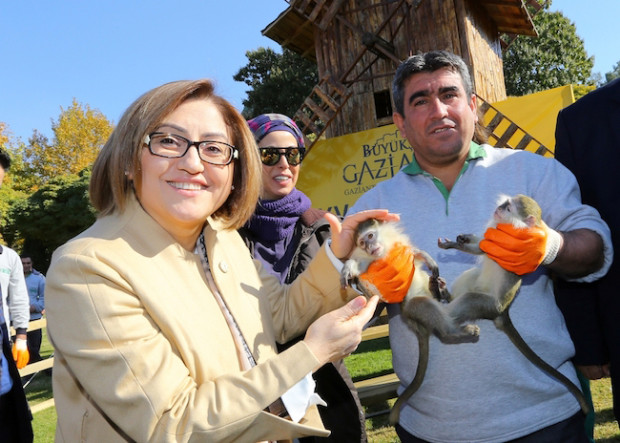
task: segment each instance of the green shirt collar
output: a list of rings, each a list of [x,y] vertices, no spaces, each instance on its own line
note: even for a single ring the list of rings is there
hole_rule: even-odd
[[[486,152],[483,147],[471,140],[469,151],[462,170],[459,176],[466,170],[470,161],[474,159],[482,158],[486,157]],[[410,175],[415,175],[427,173],[419,166],[414,154],[412,160],[402,171]]]

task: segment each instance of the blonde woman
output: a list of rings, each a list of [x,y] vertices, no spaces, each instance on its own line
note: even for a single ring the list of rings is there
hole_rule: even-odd
[[[260,187],[260,163],[255,143],[244,119],[228,102],[214,94],[210,80],[171,82],[147,92],[128,108],[94,164],[90,189],[91,199],[100,216],[93,226],[55,251],[47,278],[47,311],[49,332],[56,351],[53,379],[58,421],[55,441],[157,441],[254,442],[268,440],[286,440],[309,435],[328,435],[317,414],[315,394],[303,383],[312,371],[355,350],[361,338],[361,330],[376,306],[375,296],[369,302],[358,296],[345,305],[339,290],[338,261],[351,253],[353,229],[367,217],[399,218],[380,209],[345,219],[341,225],[335,217],[329,217],[333,233],[331,245],[322,249],[306,272],[290,285],[282,285],[253,260],[237,232],[254,211]],[[304,339],[283,353],[277,355],[275,342],[290,339],[308,329]]]

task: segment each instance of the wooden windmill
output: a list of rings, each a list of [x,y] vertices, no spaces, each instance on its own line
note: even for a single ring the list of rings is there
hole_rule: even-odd
[[[489,126],[490,138],[499,145],[509,146],[509,142],[519,130],[524,134],[518,145],[528,145],[536,141],[488,104],[506,98],[501,52],[519,35],[537,36],[526,2],[535,12],[542,8],[536,0],[287,0],[290,6],[263,30],[263,34],[285,47],[317,63],[320,81],[302,104],[294,117],[307,139],[309,149],[323,134],[329,138],[365,130],[392,123],[391,82],[398,63],[411,54],[436,49],[444,49],[460,55],[472,69],[474,84],[483,113],[493,113]],[[497,134],[493,131],[500,127],[504,130],[508,127],[511,135]],[[547,149],[542,144],[533,150]]]

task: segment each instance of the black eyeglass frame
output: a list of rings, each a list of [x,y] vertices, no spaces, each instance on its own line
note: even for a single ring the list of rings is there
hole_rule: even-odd
[[[145,136],[144,143],[148,148],[150,153],[153,155],[164,158],[180,158],[184,157],[192,146],[196,147],[200,160],[215,165],[228,165],[235,159],[239,159],[238,149],[234,146],[225,142],[214,140],[192,141],[181,135],[157,131],[155,131]],[[183,140],[187,143],[187,147],[183,153],[178,155],[166,155],[155,153],[151,146],[151,138],[156,135],[169,136]],[[203,157],[199,146],[205,143],[212,143],[224,145],[230,148],[230,154],[228,159],[226,162],[222,163],[213,162],[212,160],[203,158]]]
[[[259,147],[259,151],[261,154],[260,158],[262,163],[267,166],[273,166],[277,164],[283,155],[290,166],[295,166],[299,165],[303,161],[306,151],[305,147],[298,147],[294,146],[288,147],[283,147],[268,146],[264,147]],[[275,162],[269,163],[265,162],[261,152],[268,150],[272,152],[269,153],[272,155],[278,154],[277,155]],[[299,156],[299,160],[295,162],[290,161],[297,155]],[[293,153],[295,149],[299,152]],[[285,152],[281,152],[282,149]]]

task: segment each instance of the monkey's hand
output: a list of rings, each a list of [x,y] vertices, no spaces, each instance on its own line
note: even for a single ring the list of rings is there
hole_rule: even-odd
[[[438,247],[442,249],[449,249],[458,248],[458,246],[457,242],[449,240],[450,239],[444,238],[439,238],[438,241]]]
[[[459,234],[456,239],[456,241],[452,241],[444,238],[438,238],[438,247],[442,249],[455,249],[472,254],[478,255],[482,253],[478,246],[480,239],[473,234]]]
[[[412,281],[415,269],[414,260],[414,252],[412,248],[401,243],[396,243],[384,257],[376,260],[371,263],[366,271],[359,276],[360,280],[365,283],[367,282],[377,288],[383,301],[390,303],[399,303],[404,300]]]
[[[357,276],[359,275],[359,271],[355,260],[347,260],[344,264],[341,274],[340,279],[342,289],[352,285],[351,284],[355,281]]]
[[[496,228],[488,228],[480,245],[480,249],[503,268],[518,275],[523,275],[535,271],[540,264],[549,264],[554,260],[563,240],[560,234],[544,225],[540,227],[517,228],[510,224],[498,224]]]
[[[448,303],[452,300],[452,296],[447,287],[447,283],[443,277],[431,275],[429,278],[429,291],[437,301],[444,303]]]

